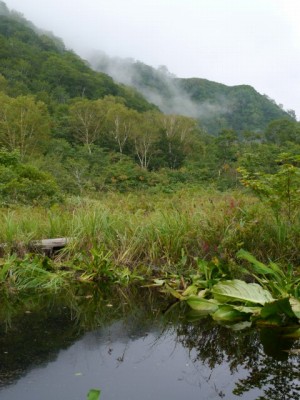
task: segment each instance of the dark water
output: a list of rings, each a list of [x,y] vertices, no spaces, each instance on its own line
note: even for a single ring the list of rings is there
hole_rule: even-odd
[[[262,399],[271,400],[300,399],[299,355],[289,351],[300,348],[299,341],[286,341],[279,330],[261,329],[248,329],[237,331],[216,324],[207,318],[191,322],[191,316],[177,306],[167,309],[169,303],[161,300],[150,291],[143,289],[143,291],[118,291],[114,293],[71,293],[64,297],[49,298],[31,297],[17,301],[8,296],[2,299],[0,311],[1,322],[0,335],[0,400],[7,400],[61,400],[84,400],[90,388],[102,388],[101,400],[125,400],[158,399],[164,400],[237,399]]]

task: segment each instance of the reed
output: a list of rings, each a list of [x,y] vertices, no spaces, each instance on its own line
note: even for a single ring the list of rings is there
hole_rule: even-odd
[[[299,265],[300,229],[299,219],[292,225],[286,220],[277,221],[266,207],[254,198],[240,192],[221,193],[211,190],[199,190],[191,189],[170,194],[123,194],[110,193],[97,200],[81,199],[69,199],[63,205],[53,207],[49,210],[38,208],[21,207],[14,209],[0,209],[0,242],[6,244],[2,251],[4,257],[12,253],[24,254],[30,240],[55,237],[69,237],[73,239],[60,256],[60,262],[63,258],[70,262],[80,254],[91,254],[92,249],[104,251],[105,254],[110,254],[111,262],[117,266],[134,268],[139,265],[151,266],[155,268],[170,270],[195,265],[195,258],[209,260],[216,258],[225,263],[237,263],[236,254],[242,247],[262,261],[273,260],[285,264]]]

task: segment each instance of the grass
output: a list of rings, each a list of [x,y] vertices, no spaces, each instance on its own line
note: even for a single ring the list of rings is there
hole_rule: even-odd
[[[277,221],[269,209],[253,197],[241,192],[232,192],[222,193],[212,190],[199,190],[191,189],[169,194],[106,194],[99,200],[81,199],[75,198],[67,200],[63,206],[55,206],[48,210],[41,208],[22,207],[0,210],[0,242],[7,245],[1,248],[3,259],[15,253],[23,258],[28,250],[28,243],[32,240],[57,237],[72,237],[71,242],[56,259],[56,265],[81,270],[84,264],[87,271],[86,277],[102,275],[105,268],[111,272],[114,268],[147,271],[148,268],[160,271],[183,274],[197,266],[196,258],[209,261],[215,259],[220,263],[234,265],[238,271],[240,261],[235,255],[242,248],[264,263],[271,259],[283,266],[293,265],[295,269],[299,266],[300,230],[299,217],[292,226],[288,221]]]

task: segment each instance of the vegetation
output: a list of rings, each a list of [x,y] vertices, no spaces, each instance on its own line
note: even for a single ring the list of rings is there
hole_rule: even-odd
[[[32,289],[57,293],[76,281],[85,284],[103,282],[125,285],[135,280],[150,281],[189,303],[205,306],[218,320],[230,315],[247,316],[246,320],[268,314],[283,314],[282,323],[288,318],[298,318],[300,223],[299,191],[300,183],[300,123],[249,87],[228,88],[202,80],[176,80],[176,94],[186,91],[182,100],[189,98],[190,104],[206,104],[203,121],[175,113],[164,114],[132,88],[117,84],[107,75],[93,71],[85,61],[66,49],[60,40],[39,30],[17,13],[12,13],[0,1],[0,103],[0,221],[0,285],[10,292],[15,293]],[[34,254],[33,241],[53,237],[69,237],[68,247],[56,254]],[[146,86],[158,85],[160,81],[155,74],[151,77],[143,66],[138,65]],[[226,110],[220,110],[221,104],[214,104],[214,96],[220,97],[228,95]],[[237,305],[232,305],[224,293],[229,287],[236,295]],[[209,119],[215,135],[211,137],[204,128]],[[219,108],[220,119],[214,112]],[[250,260],[252,267],[245,267]]]
[[[100,398],[101,391],[97,389],[92,389],[88,392],[87,399],[88,400],[99,400]]]
[[[285,111],[266,95],[259,94],[252,86],[242,85],[230,87],[219,83],[197,78],[184,79],[178,78],[170,73],[166,67],[162,66],[156,69],[138,61],[108,57],[105,53],[95,54],[91,61],[96,70],[107,73],[116,79],[132,85],[150,101],[155,103],[163,112],[181,114],[196,118],[208,132],[217,134],[224,128],[239,131],[263,131],[272,120],[285,119],[292,124],[294,119],[294,110]]]

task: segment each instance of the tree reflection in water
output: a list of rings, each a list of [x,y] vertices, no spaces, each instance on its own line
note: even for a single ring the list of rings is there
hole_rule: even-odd
[[[300,342],[284,339],[280,330],[272,328],[250,329],[234,332],[227,327],[216,325],[210,318],[200,319],[197,323],[181,324],[177,328],[178,339],[181,344],[189,350],[190,356],[194,363],[200,362],[209,366],[212,370],[218,365],[227,363],[232,373],[242,368],[248,372],[248,377],[239,379],[236,383],[233,395],[241,396],[252,389],[259,388],[264,394],[256,400],[295,400],[300,398],[299,354],[291,354],[290,350],[299,348]]]
[[[299,354],[290,352],[300,348],[300,341],[284,339],[282,330],[265,328],[257,329],[249,328],[238,332],[217,324],[210,318],[204,318],[191,323],[181,303],[168,309],[169,299],[151,290],[137,288],[98,290],[89,286],[86,291],[74,288],[67,296],[49,296],[31,295],[16,298],[4,293],[1,298],[0,313],[0,352],[3,356],[0,365],[0,388],[17,381],[22,376],[33,366],[42,365],[56,358],[61,348],[67,348],[87,332],[95,331],[102,335],[105,327],[111,327],[115,322],[120,322],[126,345],[123,353],[118,360],[122,362],[129,345],[151,332],[156,338],[153,349],[166,335],[186,349],[199,374],[202,364],[211,370],[223,365],[229,368],[233,379],[237,379],[232,393],[232,397],[249,398],[250,390],[259,390],[261,394],[255,400],[295,400],[300,398],[299,365]],[[214,386],[220,399],[225,396]]]

